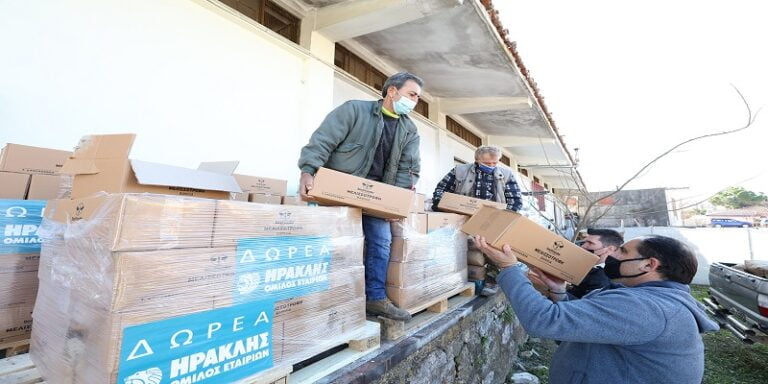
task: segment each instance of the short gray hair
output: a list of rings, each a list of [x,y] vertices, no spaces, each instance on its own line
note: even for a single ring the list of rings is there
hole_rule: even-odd
[[[482,156],[486,154],[490,154],[500,159],[502,156],[502,152],[500,148],[496,146],[479,146],[475,152],[475,160],[479,159]]]
[[[424,83],[421,78],[411,73],[407,72],[398,72],[387,79],[384,83],[382,89],[382,97],[386,97],[387,91],[391,86],[395,86],[398,90],[402,88],[406,82],[410,80],[416,82],[422,88]]]

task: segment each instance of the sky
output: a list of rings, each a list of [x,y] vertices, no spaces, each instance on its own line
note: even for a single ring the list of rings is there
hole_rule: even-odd
[[[495,0],[494,4],[540,90],[569,149],[578,148],[579,169],[590,191],[611,190],[624,183],[647,163],[676,144],[696,136],[740,128],[747,124],[747,109],[733,87],[741,91],[754,112],[764,106],[754,124],[740,132],[687,144],[664,158],[628,185],[627,189],[663,187],[680,188],[680,196],[691,204],[727,187],[739,185],[752,190],[768,193],[768,49],[768,2],[735,0],[727,2],[685,0],[629,2],[605,1],[527,1]]]

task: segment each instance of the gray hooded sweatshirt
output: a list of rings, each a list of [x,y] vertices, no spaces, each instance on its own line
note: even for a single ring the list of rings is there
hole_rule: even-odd
[[[704,370],[704,348],[700,333],[719,329],[717,324],[708,318],[702,307],[691,295],[688,285],[670,281],[649,282],[632,287],[618,285],[592,292],[581,299],[553,303],[537,292],[518,265],[504,269],[498,276],[498,283],[507,296],[523,327],[532,335],[562,341],[552,358],[550,370],[550,384],[570,383],[656,383],[701,384]]]

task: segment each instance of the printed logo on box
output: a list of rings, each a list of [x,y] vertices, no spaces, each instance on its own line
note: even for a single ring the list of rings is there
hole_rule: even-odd
[[[234,299],[237,304],[257,300],[280,300],[304,295],[328,289],[329,284],[328,280],[330,271],[333,247],[329,237],[325,236],[279,236],[242,239],[238,240]]]
[[[218,309],[127,327],[123,331],[118,378],[118,384],[179,384],[232,382],[255,374],[272,366],[272,323],[274,314],[274,301],[264,301]]]
[[[2,228],[2,241],[0,244],[0,254],[22,254],[39,253],[42,241],[38,236],[38,229],[41,224],[45,209],[46,201],[42,200],[0,200],[0,228]]]

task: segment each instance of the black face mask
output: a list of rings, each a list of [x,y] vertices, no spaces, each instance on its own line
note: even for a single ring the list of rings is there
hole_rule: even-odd
[[[622,275],[620,271],[620,267],[622,263],[632,261],[647,259],[646,257],[634,258],[635,259],[618,260],[612,256],[608,256],[605,261],[605,265],[604,270],[605,274],[611,279],[626,278],[631,278],[640,276],[649,272],[647,271],[632,275]]]

